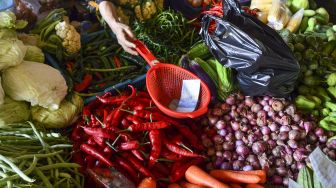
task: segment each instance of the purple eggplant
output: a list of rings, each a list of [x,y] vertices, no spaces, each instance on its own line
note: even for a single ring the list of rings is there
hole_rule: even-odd
[[[213,81],[207,73],[202,69],[200,65],[193,60],[189,62],[189,70],[196,75],[207,85],[210,90],[211,94],[211,103],[214,104],[217,98],[217,91],[215,83]]]

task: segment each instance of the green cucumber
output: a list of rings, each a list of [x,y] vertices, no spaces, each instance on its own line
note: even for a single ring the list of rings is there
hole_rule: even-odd
[[[304,10],[304,16],[309,17],[313,16],[317,13],[313,10],[307,9],[308,10]]]
[[[308,26],[308,21],[309,17],[306,16],[304,17],[303,18],[300,25],[299,30],[302,34],[307,28]]]
[[[187,54],[190,60],[195,59],[197,57],[201,58],[202,59],[207,59],[210,55],[211,57],[211,54],[207,46],[204,42],[200,42],[200,43],[195,44],[189,51]]]

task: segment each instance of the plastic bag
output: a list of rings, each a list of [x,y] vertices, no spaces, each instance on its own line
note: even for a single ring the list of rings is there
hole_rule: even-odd
[[[203,39],[216,59],[225,66],[233,68],[237,71],[237,77],[241,91],[250,96],[263,95],[269,95],[279,97],[286,97],[294,90],[295,84],[298,77],[300,68],[298,63],[290,49],[276,31],[264,24],[256,18],[241,12],[239,5],[236,0],[223,0],[223,11],[225,16],[221,18],[206,14],[202,19],[202,27],[200,33]],[[212,32],[209,31],[209,26],[212,22],[216,24],[215,30]]]
[[[39,1],[37,0],[15,0],[15,11],[14,11],[17,18],[18,19],[20,19],[28,21],[29,24],[27,28],[28,29],[34,25],[37,20],[37,16],[39,12],[40,6]]]
[[[290,11],[286,5],[286,2],[282,0],[273,0],[272,3],[272,5],[269,11],[267,19],[268,21],[268,25],[276,30],[280,30],[284,28],[286,26],[290,19],[292,15],[291,11]]]

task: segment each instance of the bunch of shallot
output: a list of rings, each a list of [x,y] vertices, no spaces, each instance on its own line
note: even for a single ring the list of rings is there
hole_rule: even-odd
[[[209,110],[207,116],[200,120],[205,129],[202,139],[203,145],[208,148],[207,152],[211,159],[207,166],[209,169],[214,168],[238,170],[243,170],[247,171],[251,170],[264,169],[268,170],[268,176],[270,181],[275,184],[288,184],[288,178],[296,178],[299,171],[305,165],[308,160],[307,156],[315,147],[319,146],[332,160],[336,159],[335,148],[336,150],[336,140],[327,143],[327,138],[333,136],[333,132],[327,132],[320,128],[318,128],[312,118],[303,119],[296,110],[295,106],[285,99],[277,99],[266,96],[253,98],[244,96],[240,94],[236,94],[228,97],[225,103],[216,104],[215,107]]]

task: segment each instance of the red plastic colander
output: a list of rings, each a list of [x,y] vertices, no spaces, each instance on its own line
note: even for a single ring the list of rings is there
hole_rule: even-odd
[[[146,86],[149,93],[152,99],[159,109],[164,113],[169,116],[176,118],[195,118],[201,116],[207,112],[210,100],[211,94],[209,89],[205,83],[201,81],[200,91],[198,105],[195,111],[191,112],[178,112],[170,109],[169,104],[174,100],[179,100],[181,95],[182,85],[183,80],[199,79],[196,75],[178,66],[172,64],[160,63],[157,59],[141,41],[137,40],[133,42],[135,43],[137,52],[142,56],[151,67],[146,76]]]

